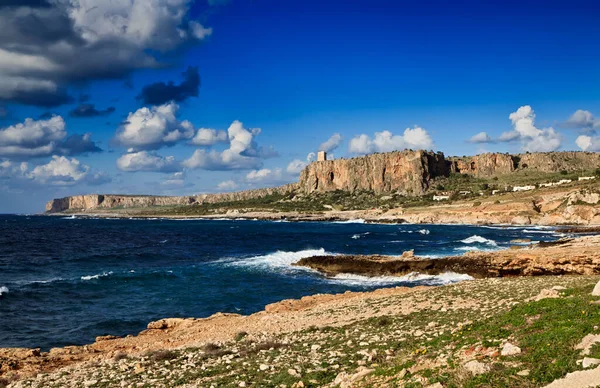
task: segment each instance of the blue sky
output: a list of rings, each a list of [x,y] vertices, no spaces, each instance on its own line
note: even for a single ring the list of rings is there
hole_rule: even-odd
[[[599,67],[600,7],[593,1],[448,2],[444,1],[366,1],[158,0],[119,2],[109,0],[83,1],[70,5],[49,0],[0,7],[0,24],[7,26],[0,34],[0,212],[38,212],[51,197],[93,192],[112,193],[189,194],[269,186],[294,181],[310,153],[324,147],[337,158],[404,148],[431,148],[452,156],[494,151],[600,150]],[[27,28],[32,19],[36,19],[46,29],[36,34]],[[202,79],[195,85],[194,74]]]

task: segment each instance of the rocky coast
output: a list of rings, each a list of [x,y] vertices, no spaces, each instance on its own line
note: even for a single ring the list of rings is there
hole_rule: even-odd
[[[35,349],[0,349],[0,384],[12,387],[264,387],[380,387],[545,386],[572,373],[586,381],[598,374],[594,368],[600,357],[598,320],[600,316],[600,301],[590,293],[600,278],[597,248],[600,236],[584,236],[545,246],[533,246],[497,252],[481,258],[485,271],[472,272],[476,279],[448,286],[382,289],[372,292],[309,296],[298,300],[287,300],[266,306],[265,310],[248,316],[233,314],[216,314],[208,318],[165,319],[149,323],[147,329],[137,335],[119,338],[109,335],[97,338],[94,344],[51,349],[48,353]],[[455,270],[457,261],[442,261],[432,268],[418,267],[422,272]],[[494,272],[493,265],[518,269],[517,273]],[[467,255],[465,261],[477,267],[477,257]],[[407,255],[402,259],[414,264],[420,260]],[[329,269],[323,272],[340,272],[346,268]],[[377,270],[377,274],[388,274],[387,270]]]

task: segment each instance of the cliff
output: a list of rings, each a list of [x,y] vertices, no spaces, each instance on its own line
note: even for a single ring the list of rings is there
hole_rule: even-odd
[[[300,174],[299,190],[306,194],[317,192],[340,190],[353,192],[359,190],[372,191],[378,194],[390,192],[397,192],[407,195],[423,195],[429,187],[429,182],[437,176],[448,175],[449,171],[449,164],[445,159],[443,154],[424,151],[404,151],[397,152],[373,154],[357,158],[315,162],[311,164]]]
[[[548,173],[553,172],[590,170],[600,167],[600,153],[580,152],[558,152],[521,154],[515,155],[496,153],[487,153],[474,156],[446,157],[440,152],[406,150],[387,153],[379,153],[348,159],[329,160],[313,162],[302,171],[299,182],[279,187],[218,194],[206,194],[187,196],[163,196],[95,194],[75,196],[51,200],[46,206],[46,211],[51,213],[69,210],[82,210],[120,208],[133,208],[159,206],[176,206],[249,200],[273,194],[282,194],[297,192],[306,195],[314,193],[342,190],[350,192],[363,191],[371,191],[377,194],[390,193],[397,193],[409,196],[420,196],[427,192],[433,180],[438,177],[446,177],[453,173],[467,174],[482,178],[490,178],[496,176],[510,174],[515,171],[527,169]]]
[[[250,190],[229,193],[207,194],[203,194],[188,196],[166,196],[132,195],[96,194],[71,196],[63,198],[53,199],[46,204],[46,212],[51,213],[63,212],[68,210],[75,211],[87,211],[95,209],[128,208],[134,208],[160,206],[174,206],[239,201],[263,197],[267,195],[278,194],[284,194],[295,190],[298,184],[290,184],[278,187]]]

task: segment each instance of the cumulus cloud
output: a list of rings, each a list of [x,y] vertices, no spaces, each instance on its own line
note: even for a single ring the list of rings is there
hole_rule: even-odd
[[[286,169],[287,173],[294,175],[296,175],[300,174],[303,169],[307,166],[307,163],[299,159],[293,159],[288,165]]]
[[[228,135],[226,131],[204,128],[200,128],[196,133],[192,139],[190,140],[190,144],[194,145],[203,146],[211,146],[217,143],[222,142],[228,142]]]
[[[331,152],[338,148],[340,145],[343,139],[341,135],[339,133],[335,133],[326,141],[319,146],[319,151]]]
[[[229,180],[221,182],[217,185],[217,189],[221,191],[232,191],[238,188],[238,184],[234,181],[232,180]]]
[[[577,137],[575,142],[577,146],[583,150],[583,151],[598,152],[600,151],[600,136],[595,136],[581,135]]]
[[[595,117],[590,111],[584,110],[576,110],[570,117],[563,125],[563,126],[580,130],[584,132],[588,132],[593,133],[600,128],[600,119]]]
[[[35,183],[47,185],[65,186],[80,183],[85,183],[91,185],[96,185],[110,182],[111,179],[103,172],[93,172],[89,166],[83,164],[78,160],[74,158],[70,159],[65,156],[55,156],[46,164],[38,165],[29,172],[23,171],[23,164],[21,164],[19,178],[26,178]]]
[[[192,124],[188,120],[179,121],[177,117],[179,107],[175,102],[149,108],[145,107],[139,109],[135,112],[129,114],[126,120],[117,131],[115,139],[118,144],[140,150],[154,150],[165,146],[172,145],[183,139],[191,139],[194,135],[194,129]]]
[[[505,138],[511,138],[511,136],[521,141],[521,147],[524,151],[539,152],[555,151],[562,145],[562,137],[552,127],[540,129],[535,126],[535,113],[531,106],[527,105],[521,107],[516,111],[510,114],[509,117],[513,125],[514,130],[505,135]]]
[[[68,113],[71,117],[84,118],[103,116],[109,115],[115,111],[115,107],[109,107],[103,110],[96,109],[94,104],[82,103]]]
[[[147,172],[155,172],[170,173],[181,170],[180,164],[175,159],[173,156],[164,157],[154,152],[142,151],[134,152],[127,153],[118,158],[116,163],[118,168],[123,171],[132,172],[146,171]]]
[[[493,141],[493,139],[485,132],[479,132],[479,133],[471,137],[469,140],[470,143],[476,143],[474,144],[481,143],[488,143]]]
[[[46,120],[34,120],[30,118],[21,123],[0,129],[0,157],[19,158],[26,158],[48,156],[55,154],[62,155],[75,155],[102,151],[91,139],[90,133],[83,135],[72,135],[67,137],[66,125],[64,119],[60,116],[54,116]]]
[[[472,137],[468,142],[475,143],[513,142],[520,141],[522,151],[539,152],[556,151],[562,144],[562,136],[556,131],[552,127],[540,129],[535,126],[535,113],[530,105],[522,106],[516,111],[511,113],[509,116],[513,126],[512,130],[504,132],[496,139],[491,138],[486,132],[480,132]]]
[[[367,134],[362,134],[353,138],[350,142],[349,151],[356,154],[365,154],[375,152],[387,152],[409,148],[420,149],[429,149],[433,147],[433,141],[425,129],[417,126],[413,128],[406,128],[403,135],[393,135],[390,131],[376,132],[373,140]]]
[[[197,97],[199,93],[200,79],[198,67],[190,67],[186,71],[182,73],[184,79],[179,85],[175,85],[171,80],[167,83],[163,82],[158,82],[146,85],[138,96],[138,99],[142,100],[144,104],[151,105],[160,105],[172,101],[181,102],[190,97]]]
[[[30,0],[20,1],[4,0],[0,21],[0,100],[43,106],[57,106],[73,100],[65,90],[71,85],[97,79],[122,78],[137,69],[161,67],[163,54],[173,51],[185,44],[204,39],[211,34],[212,30],[189,18],[188,10],[193,0],[134,0],[124,1],[102,0],[38,1]]]
[[[197,149],[190,158],[187,159],[182,163],[184,167],[192,169],[220,170],[251,169],[261,168],[262,164],[262,159],[278,155],[272,148],[259,147],[254,139],[261,132],[260,128],[246,129],[240,121],[235,120],[230,126],[227,131],[227,138],[229,143],[229,147],[221,152],[214,150]]]
[[[276,168],[272,170],[270,169],[263,169],[250,171],[246,176],[246,180],[253,183],[258,182],[273,181],[277,181],[281,180],[283,176],[281,168]]]

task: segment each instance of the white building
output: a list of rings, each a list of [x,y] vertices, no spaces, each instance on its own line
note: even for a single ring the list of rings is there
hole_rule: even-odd
[[[593,180],[597,177],[593,176],[582,176],[584,177],[580,177],[579,176],[578,181],[584,181]]]
[[[466,195],[471,194],[471,191],[459,191],[459,194],[462,195]]]
[[[434,201],[450,200],[450,196],[446,195],[434,195],[433,198]]]
[[[496,195],[498,193],[502,191],[498,189],[496,190],[492,190],[492,195]]]
[[[528,191],[536,189],[536,186],[529,185],[527,186],[517,186],[513,187],[513,192],[526,191]]]

